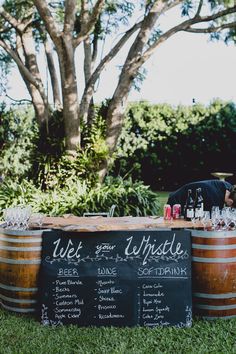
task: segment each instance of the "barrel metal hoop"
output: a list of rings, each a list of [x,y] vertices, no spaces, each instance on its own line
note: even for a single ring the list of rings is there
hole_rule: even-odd
[[[192,256],[192,261],[203,263],[235,263],[236,261],[236,257],[226,258],[210,258],[200,257],[196,257]]]
[[[236,293],[231,293],[219,294],[215,294],[201,293],[195,292],[197,293],[193,293],[194,296],[199,298],[214,299],[225,299],[236,298]]]
[[[218,311],[219,310],[225,310],[236,309],[236,304],[230,305],[214,305],[198,304],[194,304],[194,307],[201,309],[214,310]]]
[[[27,260],[23,259],[25,260],[17,260],[5,258],[0,257],[0,262],[8,264],[41,264],[41,259],[37,259]]]
[[[8,297],[4,295],[0,294],[0,299],[1,299],[8,302],[23,304],[34,304],[38,302],[36,300],[26,299],[19,299]]]
[[[191,237],[196,238],[204,238],[219,239],[232,238],[236,238],[236,233],[232,233],[232,231],[225,232],[221,232],[213,231],[215,232],[209,231],[205,232],[201,231],[195,231],[193,232],[195,233],[191,232]]]
[[[235,249],[236,251],[236,244],[226,245],[210,245],[198,244],[194,244],[193,242],[192,247],[193,249],[197,249],[214,250],[220,250]]]
[[[20,252],[21,251],[41,251],[42,249],[42,247],[41,246],[37,247],[21,247],[5,246],[1,246],[0,244],[0,250],[18,251]]]
[[[4,289],[5,290],[12,291],[27,292],[37,292],[38,290],[38,288],[31,288],[17,287],[9,285],[7,285],[0,283],[0,288]]]
[[[13,238],[1,237],[0,235],[0,241],[2,241],[10,243],[41,243],[42,241],[42,239],[40,238],[29,238],[25,239]]]
[[[1,301],[0,302],[1,306],[6,309],[10,311],[12,311],[22,313],[31,313],[36,311],[36,309],[32,308],[21,308],[13,307],[6,305]]]

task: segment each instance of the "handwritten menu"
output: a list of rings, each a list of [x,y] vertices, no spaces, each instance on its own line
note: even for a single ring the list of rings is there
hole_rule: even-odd
[[[192,324],[191,267],[191,255],[190,232],[185,230],[177,231],[165,230],[133,231],[81,232],[67,232],[60,230],[54,230],[43,233],[42,263],[40,273],[39,313],[41,324],[55,326],[69,324],[75,324],[81,326],[144,326],[148,327],[165,326],[188,327]]]

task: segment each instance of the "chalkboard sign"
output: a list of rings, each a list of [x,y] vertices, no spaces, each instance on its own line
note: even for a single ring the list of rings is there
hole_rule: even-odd
[[[67,232],[60,230],[54,230],[43,233],[42,261],[40,274],[39,315],[42,324],[55,326],[69,324],[76,324],[80,326],[144,326],[149,327],[164,326],[191,327],[192,319],[191,278],[191,255],[190,232],[185,230],[179,231],[164,230],[136,231],[77,232]]]

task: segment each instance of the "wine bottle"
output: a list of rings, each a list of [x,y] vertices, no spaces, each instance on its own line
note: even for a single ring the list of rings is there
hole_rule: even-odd
[[[192,195],[192,190],[190,189],[189,188],[187,197],[186,201],[185,216],[185,220],[190,221],[194,216],[194,201]]]
[[[195,218],[199,218],[203,217],[204,209],[204,201],[202,195],[201,188],[198,188],[196,191],[195,203],[194,204],[195,214]]]

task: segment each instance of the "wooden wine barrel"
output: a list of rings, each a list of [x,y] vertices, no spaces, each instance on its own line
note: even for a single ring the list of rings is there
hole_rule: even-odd
[[[236,231],[204,231],[192,230],[192,280],[193,286],[193,309],[195,314],[207,319],[226,318],[236,317]]]
[[[0,303],[5,309],[19,313],[28,313],[35,312],[37,303],[38,280],[38,276],[41,259],[41,252],[42,230],[24,230],[26,231],[11,230],[0,228]]]

